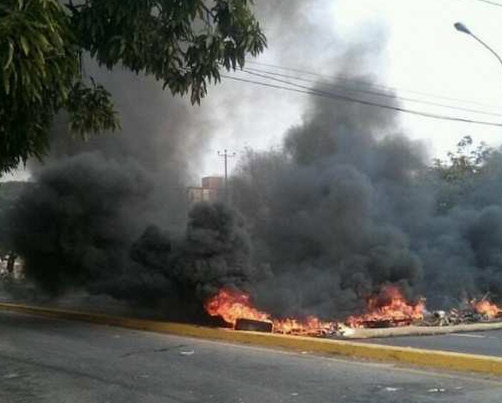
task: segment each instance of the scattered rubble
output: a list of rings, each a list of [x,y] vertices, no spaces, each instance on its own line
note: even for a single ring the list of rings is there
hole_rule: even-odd
[[[502,318],[502,313],[498,313],[493,316],[489,314],[481,313],[477,312],[473,307],[469,306],[470,307],[458,308],[454,308],[448,311],[441,310],[428,313],[424,316],[423,320],[413,323],[418,326],[449,326],[474,323],[488,323],[500,321]]]

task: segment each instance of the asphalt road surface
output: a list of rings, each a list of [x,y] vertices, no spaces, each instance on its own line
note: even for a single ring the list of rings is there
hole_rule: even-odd
[[[403,346],[439,350],[494,356],[502,356],[502,330],[462,333],[428,336],[410,336],[364,340],[367,342],[397,346]]]
[[[480,377],[401,368],[388,364],[377,364],[286,352],[164,335],[11,313],[0,312],[0,403],[69,403],[190,402],[245,403],[292,402],[296,403],[331,402],[413,403],[430,402],[455,403],[501,403],[502,381]]]
[[[495,356],[502,356],[502,330],[475,332],[428,336],[410,336],[361,340],[365,342],[398,346],[404,346],[440,350]],[[0,301],[24,303],[31,305],[43,306],[103,313],[121,316],[128,316],[141,318],[162,319],[151,312],[145,311],[138,308],[134,309],[124,303],[105,296],[91,296],[84,293],[71,295],[57,300],[32,300],[26,299],[36,291],[21,284],[17,286],[21,298],[17,299],[3,291],[0,282]]]

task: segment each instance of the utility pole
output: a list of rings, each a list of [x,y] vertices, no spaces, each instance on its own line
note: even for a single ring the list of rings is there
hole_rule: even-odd
[[[233,158],[236,156],[236,152],[229,154],[226,148],[223,153],[219,151],[218,152],[218,156],[223,157],[224,159],[224,171],[225,177],[224,175],[225,197],[225,202],[227,203],[229,202],[228,175],[228,158]]]

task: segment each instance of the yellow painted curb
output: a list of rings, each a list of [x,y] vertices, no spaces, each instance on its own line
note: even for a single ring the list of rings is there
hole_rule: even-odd
[[[99,314],[5,303],[0,303],[0,310],[8,311],[81,321],[168,334],[248,344],[266,347],[276,347],[298,351],[338,355],[381,361],[404,363],[457,371],[475,372],[502,376],[502,358],[451,352],[360,343],[347,341],[252,332],[235,331],[231,330],[132,318],[118,317]]]

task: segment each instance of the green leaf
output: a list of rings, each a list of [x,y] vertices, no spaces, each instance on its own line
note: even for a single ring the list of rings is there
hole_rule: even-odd
[[[9,73],[8,75],[7,73],[3,75],[3,80],[4,90],[6,95],[9,95],[10,91],[10,80]]]
[[[153,76],[173,93],[183,96],[188,94],[192,103],[198,104],[207,93],[207,82],[219,79],[219,69],[229,69],[244,63],[246,56],[259,54],[266,45],[266,40],[251,12],[249,0],[216,0],[209,2],[202,0],[95,0],[75,1],[75,7],[64,7],[59,0],[7,0],[0,3],[0,35],[3,96],[0,100],[0,173],[29,157],[41,157],[48,148],[48,133],[53,116],[63,107],[67,107],[73,116],[71,125],[84,139],[89,133],[117,129],[119,125],[110,95],[99,85],[93,88],[75,85],[80,82],[79,55],[87,51],[99,64],[110,68],[119,65],[134,72]]]
[[[9,46],[7,60],[3,68],[5,70],[7,70],[10,66],[13,60],[14,50],[14,43],[9,38]]]
[[[20,38],[20,40],[21,46],[25,55],[28,56],[29,54],[29,46],[25,37],[21,35]]]

